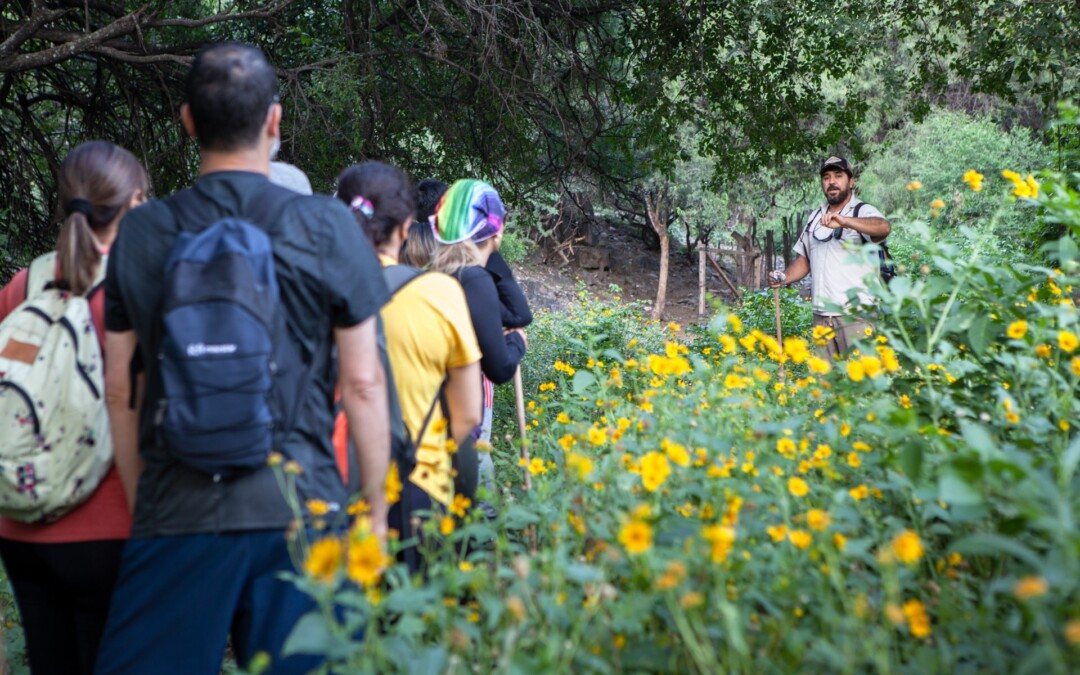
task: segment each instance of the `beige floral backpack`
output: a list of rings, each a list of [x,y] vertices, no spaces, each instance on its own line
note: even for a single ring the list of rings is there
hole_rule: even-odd
[[[33,260],[28,271],[27,299],[0,323],[0,514],[25,522],[45,522],[55,520],[90,496],[108,471],[112,460],[112,441],[104,399],[104,379],[102,354],[91,315],[89,297],[100,290],[107,261],[101,260],[96,281],[84,297],[50,286],[55,276],[56,253],[50,253]]]

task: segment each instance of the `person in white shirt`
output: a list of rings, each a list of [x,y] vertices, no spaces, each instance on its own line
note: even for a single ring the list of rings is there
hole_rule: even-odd
[[[867,291],[866,277],[879,273],[879,260],[861,249],[866,242],[882,243],[891,232],[891,225],[875,207],[859,200],[853,193],[855,182],[852,165],[843,157],[831,156],[823,162],[820,172],[822,187],[826,202],[812,214],[794,246],[797,257],[784,271],[770,274],[770,286],[774,288],[799,281],[810,273],[815,326],[824,326],[832,330],[825,337],[825,353],[833,359],[847,351],[856,337],[863,335],[870,326],[866,320],[847,315],[852,306],[848,291],[855,291],[859,305],[873,305],[873,299]]]

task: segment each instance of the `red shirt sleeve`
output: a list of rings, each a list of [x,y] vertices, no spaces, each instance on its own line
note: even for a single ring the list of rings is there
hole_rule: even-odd
[[[28,279],[28,269],[25,268],[18,271],[5,287],[0,292],[0,321],[5,318],[20,304],[26,299],[26,290]]]

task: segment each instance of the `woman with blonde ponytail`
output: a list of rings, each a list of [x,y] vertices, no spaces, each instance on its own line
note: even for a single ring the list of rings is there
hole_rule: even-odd
[[[0,517],[0,554],[20,611],[31,671],[35,675],[58,673],[92,673],[125,540],[131,529],[131,516],[115,465],[89,499],[56,521],[46,524],[29,524]],[[37,268],[53,263],[52,285],[88,296],[97,336],[104,349],[104,295],[94,284],[124,213],[145,201],[149,188],[147,172],[131,153],[109,142],[89,141],[73,149],[62,162],[57,180],[59,199],[58,216],[62,223],[55,252],[40,257]],[[29,269],[22,269],[0,292],[0,321],[40,288],[30,288]]]

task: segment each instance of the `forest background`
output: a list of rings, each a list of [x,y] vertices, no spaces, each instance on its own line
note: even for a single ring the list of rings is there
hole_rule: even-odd
[[[417,178],[479,176],[495,184],[511,207],[512,230],[527,239],[541,239],[569,202],[585,203],[617,225],[671,233],[684,244],[718,243],[778,225],[820,200],[815,174],[820,158],[836,152],[863,166],[863,193],[888,212],[915,205],[899,187],[917,177],[933,195],[955,171],[990,164],[1062,168],[1076,134],[1051,125],[1058,102],[1076,96],[1080,12],[1074,2],[959,1],[827,2],[756,0],[738,3],[592,0],[412,1],[305,0],[140,2],[12,0],[0,14],[0,279],[55,243],[55,168],[69,149],[87,138],[106,138],[131,149],[150,167],[157,195],[190,183],[197,166],[196,148],[177,125],[183,75],[194,54],[207,42],[236,39],[261,45],[280,72],[285,115],[282,159],[304,168],[318,191],[330,192],[337,173],[350,163],[371,157],[394,163]],[[1014,231],[1008,239],[1016,249],[1030,234]],[[968,202],[965,215],[989,207]]]

